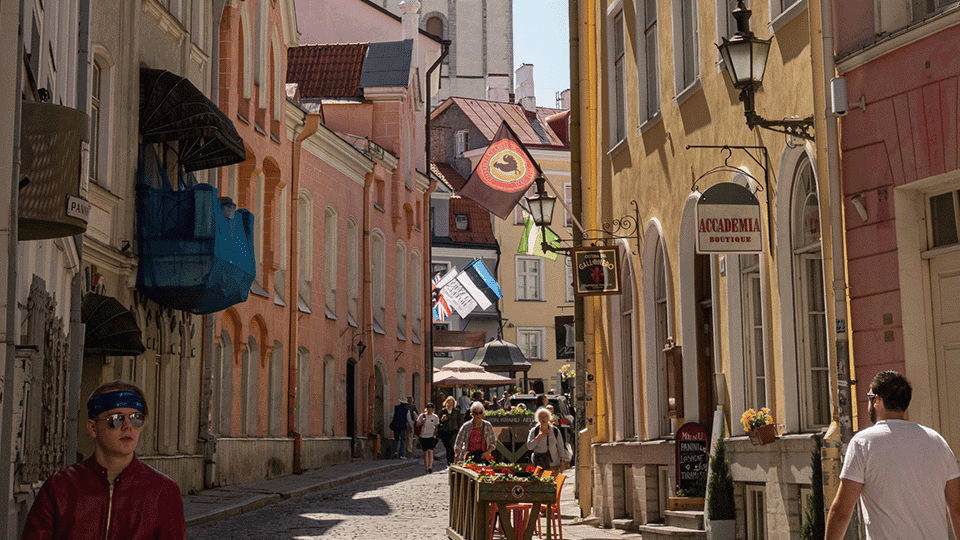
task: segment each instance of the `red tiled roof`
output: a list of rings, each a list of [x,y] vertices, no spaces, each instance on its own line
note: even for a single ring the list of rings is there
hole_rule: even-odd
[[[431,169],[439,178],[443,182],[455,192],[460,190],[465,185],[466,181],[454,167],[445,162],[433,162],[431,165]]]
[[[487,141],[492,140],[502,121],[506,121],[524,145],[531,146],[554,146],[565,147],[564,142],[544,121],[546,115],[542,118],[529,118],[522,106],[515,104],[473,99],[454,97],[446,100],[432,112],[432,119],[436,117],[452,105],[458,106],[482,134]],[[538,124],[542,128],[543,138],[531,124],[531,120]],[[543,109],[551,114],[559,110]]]
[[[364,43],[340,44],[306,45],[288,49],[287,83],[298,83],[300,96],[305,99],[316,98],[362,98],[362,93],[359,84],[362,67],[368,45]]]
[[[495,244],[496,238],[493,233],[491,214],[472,200],[455,196],[450,198],[449,215],[449,234],[452,241],[456,243]],[[455,220],[457,214],[468,216],[468,226],[466,231],[457,230]]]
[[[564,110],[550,115],[543,119],[543,122],[550,126],[553,131],[557,134],[560,139],[566,145],[570,145],[569,130],[569,122],[570,110]]]

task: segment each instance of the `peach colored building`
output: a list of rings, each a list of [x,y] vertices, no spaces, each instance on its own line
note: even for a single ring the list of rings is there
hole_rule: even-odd
[[[852,345],[860,426],[867,425],[866,391],[870,379],[880,370],[895,369],[905,374],[915,387],[910,419],[939,430],[957,453],[960,449],[960,417],[956,414],[960,392],[955,371],[960,355],[960,315],[956,300],[960,294],[960,200],[960,134],[958,128],[960,65],[955,61],[960,51],[960,18],[955,1],[901,5],[856,1],[835,3],[837,71],[846,81],[846,114],[841,121],[841,160],[849,274]]]

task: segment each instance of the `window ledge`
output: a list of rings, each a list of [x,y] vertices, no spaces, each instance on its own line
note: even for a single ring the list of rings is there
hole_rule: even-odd
[[[236,116],[241,122],[247,125],[251,124],[250,123],[248,119],[247,119],[242,115],[238,112]]]
[[[386,334],[379,322],[375,321],[373,323],[373,328],[374,332],[381,335],[385,335]]]
[[[385,211],[382,206],[378,203],[374,202],[373,205],[373,206],[375,209],[385,213]]]
[[[612,159],[620,153],[624,149],[628,147],[627,137],[624,137],[614,145],[611,149],[607,151],[608,158]]]
[[[266,298],[271,298],[271,295],[264,290],[258,283],[254,282],[253,283],[250,288],[250,292],[258,296]]]
[[[807,0],[799,0],[792,5],[773,19],[768,24],[771,34],[774,34],[784,27],[801,13],[807,10]]]
[[[545,302],[545,300],[543,299],[523,299],[519,298],[515,301],[520,302]]]
[[[327,319],[334,320],[338,320],[337,316],[335,314],[329,307],[325,307],[325,316]]]
[[[255,123],[254,126],[255,131],[261,134],[262,135],[266,135],[266,131],[259,124]]]
[[[274,143],[278,144],[282,144],[281,143],[280,139],[273,134],[271,132],[270,137],[270,138]]]
[[[659,111],[653,115],[653,116],[646,120],[638,126],[638,131],[642,134],[649,130],[654,126],[662,122],[662,113]]]
[[[422,344],[422,343],[419,337],[415,333],[412,338],[412,342],[417,345]]]
[[[702,89],[702,81],[699,76],[695,81],[681,91],[675,96],[674,101],[675,106],[679,107],[694,95]]]

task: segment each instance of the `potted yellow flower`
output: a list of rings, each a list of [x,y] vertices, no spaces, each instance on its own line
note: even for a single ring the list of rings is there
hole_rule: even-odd
[[[754,445],[763,445],[772,443],[776,438],[776,427],[773,423],[769,408],[764,407],[757,411],[751,408],[744,412],[741,419],[745,431],[749,436]]]

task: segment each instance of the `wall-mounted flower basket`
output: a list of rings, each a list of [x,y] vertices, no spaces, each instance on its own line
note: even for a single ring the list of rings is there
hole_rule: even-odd
[[[776,440],[776,424],[768,424],[754,428],[747,432],[753,445],[764,445],[772,443]]]

